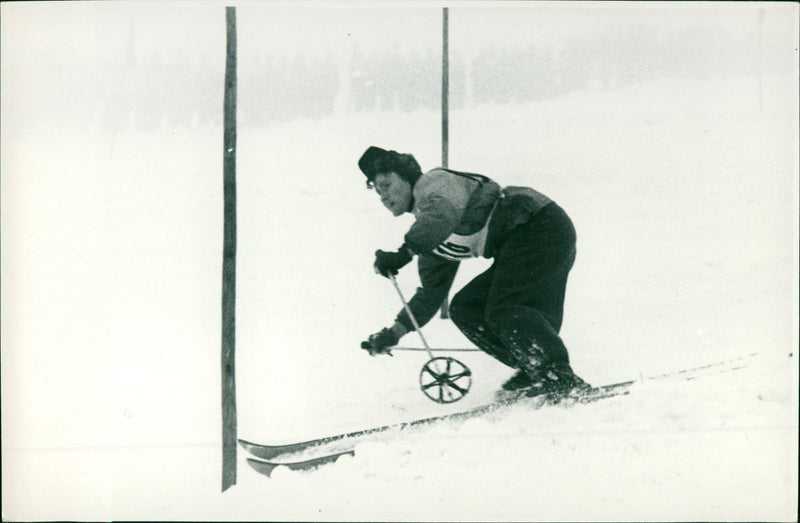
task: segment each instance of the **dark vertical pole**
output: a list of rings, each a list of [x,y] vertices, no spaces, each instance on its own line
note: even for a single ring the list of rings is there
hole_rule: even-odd
[[[443,8],[443,41],[442,64],[442,103],[442,167],[448,167],[449,116],[449,56],[448,33],[448,7]]]
[[[762,52],[763,26],[765,14],[764,9],[759,9],[758,20],[759,27],[758,40],[758,76],[759,106],[759,114],[763,116],[763,73],[762,66],[763,56]]]
[[[227,41],[224,98],[224,154],[223,159],[224,223],[222,297],[222,343],[221,360],[222,382],[222,490],[225,491],[236,483],[237,471],[237,423],[235,377],[235,332],[236,273],[237,216],[236,211],[236,140],[237,64],[236,19],[235,7],[226,7],[226,27]]]
[[[443,8],[443,25],[442,32],[443,36],[442,57],[442,87],[441,92],[442,122],[441,127],[442,137],[441,141],[442,151],[442,167],[448,168],[449,127],[449,59],[448,30],[448,7]],[[446,296],[441,307],[441,318],[445,319],[449,317],[449,300]]]

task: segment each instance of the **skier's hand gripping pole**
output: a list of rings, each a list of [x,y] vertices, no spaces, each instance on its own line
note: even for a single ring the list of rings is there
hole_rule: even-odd
[[[424,394],[430,399],[438,403],[451,403],[459,400],[465,396],[471,387],[471,372],[469,368],[458,360],[451,357],[435,357],[422,332],[420,327],[405,298],[393,274],[389,274],[388,276],[395,288],[403,304],[404,309],[418,334],[430,359],[423,367],[420,373],[420,387]]]

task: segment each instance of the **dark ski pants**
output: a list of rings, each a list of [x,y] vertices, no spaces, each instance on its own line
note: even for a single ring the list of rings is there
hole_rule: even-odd
[[[567,350],[559,335],[562,320],[567,278],[576,256],[576,235],[572,222],[564,211],[554,203],[550,203],[533,216],[530,221],[513,229],[495,256],[495,260],[489,269],[472,280],[452,298],[450,309],[451,319],[466,336],[481,349],[506,365],[532,373],[546,365],[569,363]]]

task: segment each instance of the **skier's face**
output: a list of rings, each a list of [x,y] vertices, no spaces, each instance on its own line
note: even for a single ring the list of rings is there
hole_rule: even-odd
[[[380,197],[383,204],[394,216],[398,216],[408,211],[412,197],[412,191],[411,184],[402,178],[394,172],[377,174],[374,179],[374,188]]]

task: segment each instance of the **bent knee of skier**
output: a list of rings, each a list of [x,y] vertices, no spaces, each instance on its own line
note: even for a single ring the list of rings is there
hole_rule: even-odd
[[[461,298],[459,294],[456,294],[451,301],[448,311],[450,317],[454,324],[460,328],[468,327],[484,323],[484,312],[482,308],[475,306],[465,299]]]
[[[487,326],[501,339],[506,343],[509,350],[518,358],[533,358],[543,363],[553,363],[568,360],[566,348],[555,330],[543,313],[531,307],[516,305],[501,304],[490,308],[486,311],[485,320]]]
[[[500,303],[496,305],[488,306],[484,314],[484,322],[498,332],[504,332],[510,329],[513,331],[527,330],[542,323],[547,323],[543,314],[539,311],[531,307],[521,305]]]

